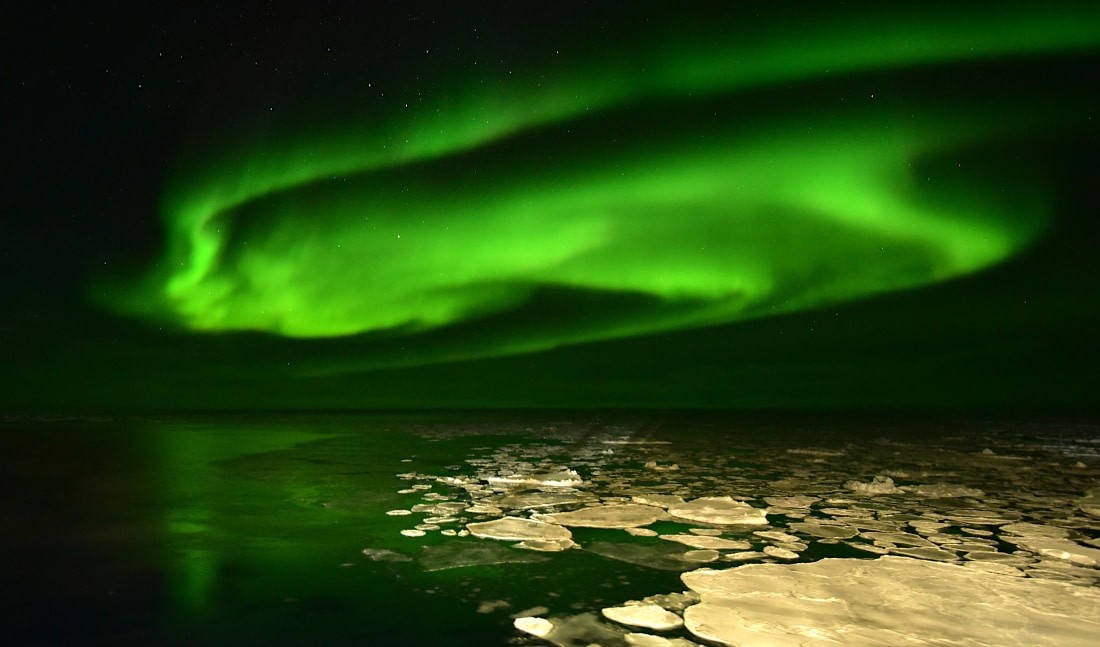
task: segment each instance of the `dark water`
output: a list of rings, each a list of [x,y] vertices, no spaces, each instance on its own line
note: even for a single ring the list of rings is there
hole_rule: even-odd
[[[687,547],[613,529],[573,528],[577,548],[556,553],[521,550],[492,539],[459,536],[469,522],[579,508],[587,502],[624,502],[635,496],[660,493],[691,498],[728,495],[768,511],[769,527],[724,529],[724,537],[750,543],[753,552],[769,544],[752,530],[792,531],[807,520],[844,521],[865,532],[921,520],[944,524],[932,540],[951,555],[937,559],[963,563],[976,538],[1025,576],[1096,587],[1100,571],[1079,562],[1052,560],[1017,547],[998,529],[1010,523],[1054,524],[1082,549],[1098,545],[1100,519],[1083,511],[1080,502],[1100,480],[1100,428],[1090,423],[940,419],[621,414],[592,413],[162,417],[74,420],[11,419],[0,424],[0,470],[7,495],[1,514],[6,631],[15,644],[125,644],[332,643],[475,645],[539,643],[514,629],[512,616],[543,606],[529,616],[576,617],[633,599],[684,590],[679,573],[702,566],[681,558]],[[833,557],[864,559],[909,548],[861,536],[828,539],[798,530],[798,562]],[[499,514],[467,512],[470,503],[499,504],[504,495],[566,492],[582,497],[550,508],[506,507]],[[582,482],[566,488],[535,483],[493,487],[489,478],[573,470]],[[890,495],[859,492],[877,476],[900,489]],[[663,534],[685,533],[693,524],[661,520],[649,527]],[[446,511],[386,514],[441,503],[454,504]],[[800,508],[775,498],[814,498]],[[725,557],[713,567],[736,567]],[[402,535],[421,525],[423,536]],[[691,637],[683,630],[662,635]]]

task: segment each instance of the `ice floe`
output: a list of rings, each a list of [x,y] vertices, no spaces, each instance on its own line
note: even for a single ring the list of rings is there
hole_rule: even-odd
[[[678,505],[669,508],[669,514],[680,519],[718,525],[767,525],[766,511],[736,500],[729,496],[703,497]]]
[[[698,647],[698,644],[682,638],[669,638],[647,634],[637,633],[627,633],[624,637],[626,644],[632,647]]]
[[[520,617],[513,621],[515,628],[525,633],[541,638],[545,637],[553,631],[554,625],[549,621],[543,618],[535,617]]]
[[[698,549],[733,550],[747,550],[751,548],[751,543],[739,540],[732,540],[719,537],[707,536],[702,536],[691,534],[676,534],[674,535],[661,535],[660,538],[667,541],[675,542]]]
[[[719,560],[720,554],[717,550],[709,549],[699,549],[687,551],[680,557],[687,562],[700,563],[707,563]]]
[[[474,537],[511,541],[542,540],[546,541],[563,540],[572,540],[572,535],[569,530],[559,525],[531,519],[512,517],[505,517],[492,521],[471,523],[467,525],[467,529]]]
[[[685,584],[701,595],[701,602],[684,610],[685,627],[699,638],[723,645],[779,645],[840,644],[853,647],[907,644],[923,644],[1052,646],[1093,645],[1100,632],[1100,590],[1025,578],[1011,577],[979,569],[908,558],[887,556],[874,560],[827,559],[812,563],[787,565],[751,565],[725,570],[702,569],[681,575]]]
[[[788,549],[772,545],[764,546],[762,550],[766,555],[782,559],[792,560],[800,558],[798,553]]]
[[[680,628],[683,624],[683,620],[677,615],[657,605],[649,604],[647,605],[632,605],[604,608],[602,612],[603,616],[618,623],[630,626],[650,629],[660,631],[665,631]]]
[[[1039,460],[1041,453],[1020,440],[1002,441],[995,437],[936,446],[899,442],[849,441],[845,450],[751,450],[748,442],[733,454],[713,451],[710,443],[615,442],[614,449],[584,430],[575,437],[540,438],[477,447],[461,464],[447,465],[441,475],[411,472],[397,477],[416,484],[400,491],[420,497],[418,503],[390,514],[408,520],[405,534],[420,537],[437,532],[436,540],[402,542],[392,560],[383,553],[365,555],[376,562],[414,560],[427,571],[542,561],[550,564],[529,567],[551,580],[555,563],[568,563],[570,557],[554,554],[570,548],[573,559],[606,558],[606,569],[613,573],[616,561],[644,568],[683,573],[706,563],[742,570],[762,561],[773,569],[804,567],[822,554],[861,555],[844,561],[857,570],[883,556],[926,566],[955,568],[969,577],[1073,585],[1082,590],[1100,589],[1100,500],[1095,487],[1095,468],[1074,468],[1065,461]],[[607,579],[590,607],[572,606],[579,614],[537,618],[550,624],[542,640],[556,645],[695,644],[683,639],[628,632],[598,612],[606,605],[642,606],[606,597],[627,582],[628,566],[617,579]],[[842,581],[864,577],[848,573],[837,586],[835,598],[880,613],[865,592]],[[795,587],[793,600],[778,601],[789,625],[797,618],[812,621]],[[829,636],[805,625],[768,640],[822,640]],[[920,620],[906,637],[935,644],[940,637]],[[840,644],[873,644],[873,640],[848,627]],[[738,613],[754,614],[761,599],[746,601]],[[974,458],[986,443],[995,451],[990,460]],[[1018,598],[990,600],[991,607],[1010,607]],[[669,612],[703,613],[686,604]]]
[[[538,515],[534,517],[541,521],[575,527],[602,528],[624,528],[646,526],[669,517],[663,509],[654,506],[635,504],[623,504],[621,505],[605,505],[588,507],[569,512]]]
[[[856,480],[849,480],[844,485],[845,488],[859,494],[870,495],[897,494],[904,492],[896,486],[894,481],[891,477],[882,475],[876,475],[871,482],[866,483]]]
[[[550,473],[514,474],[503,476],[488,477],[484,479],[490,484],[497,485],[522,485],[552,487],[574,487],[582,484],[583,480],[575,470],[564,470]]]

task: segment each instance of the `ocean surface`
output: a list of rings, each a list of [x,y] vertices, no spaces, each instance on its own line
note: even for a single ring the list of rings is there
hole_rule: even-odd
[[[903,637],[915,644],[1088,644],[1100,631],[1100,427],[1089,421],[1011,420],[954,417],[618,412],[467,412],[463,413],[158,415],[118,417],[9,417],[0,422],[0,473],[7,496],[0,515],[7,644],[255,644],[492,645],[887,644]]]

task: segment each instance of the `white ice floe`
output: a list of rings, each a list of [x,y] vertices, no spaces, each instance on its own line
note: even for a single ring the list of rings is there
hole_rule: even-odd
[[[764,498],[765,502],[772,506],[788,508],[809,508],[815,503],[820,501],[820,497],[801,495],[795,495],[793,496],[770,496]]]
[[[669,518],[663,509],[653,506],[634,504],[622,504],[620,505],[605,505],[589,507],[569,512],[539,515],[534,518],[541,521],[573,527],[606,528],[624,528],[645,526]]]
[[[507,495],[494,501],[495,505],[505,509],[514,510],[523,510],[561,506],[566,506],[586,503],[597,500],[597,496],[579,491],[566,491],[544,492],[535,491]]]
[[[934,548],[935,546],[932,542],[916,534],[903,532],[867,532],[862,535],[865,539],[869,539],[880,545],[892,546],[897,545],[912,547],[925,547]]]
[[[1100,549],[1084,546],[1068,539],[1069,533],[1066,529],[1029,523],[1015,523],[1001,527],[1003,540],[1025,548],[1044,557],[1067,561],[1078,566],[1091,567],[1100,566]]]
[[[661,539],[675,542],[698,549],[735,550],[741,551],[750,549],[752,545],[748,542],[739,540],[733,540],[717,537],[681,534],[674,535],[661,535]]]
[[[606,618],[625,625],[663,631],[679,628],[683,625],[682,619],[677,615],[657,605],[633,605],[605,608],[601,612]]]
[[[663,508],[667,508],[681,505],[685,503],[683,498],[675,495],[657,494],[640,494],[632,496],[632,501],[641,504],[655,506]]]
[[[789,529],[817,537],[823,538],[844,539],[849,539],[854,537],[859,533],[856,529],[848,525],[843,525],[836,523],[823,523],[819,521],[808,521],[804,522],[795,522],[789,524]]]
[[[726,570],[701,569],[681,575],[685,584],[702,595],[702,602],[684,611],[685,626],[697,637],[723,645],[843,645],[855,647],[907,644],[1091,647],[1100,633],[1100,590],[1057,582],[1008,576],[944,563],[889,556],[873,560],[827,559],[812,563],[748,565]]]
[[[513,517],[506,517],[492,521],[467,524],[467,530],[476,537],[510,541],[545,540],[543,541],[571,540],[572,536],[569,530],[559,525],[536,520]]]
[[[921,496],[935,498],[972,497],[982,497],[986,494],[981,490],[959,485],[937,483],[935,484],[929,484],[909,486],[905,486],[899,489],[907,492]]]
[[[627,633],[624,637],[627,644],[632,647],[698,647],[697,643],[681,638],[669,638],[647,634],[637,633]]]
[[[739,562],[765,558],[766,557],[765,553],[757,551],[742,551],[724,555],[723,559],[727,561],[735,561]]]
[[[889,550],[893,554],[900,555],[922,559],[945,562],[949,562],[956,561],[957,555],[953,552],[937,548],[925,547],[913,547],[911,548],[896,548]]]
[[[769,545],[762,548],[763,552],[767,555],[781,559],[793,560],[798,559],[799,554],[791,550],[773,545]]]
[[[799,538],[784,532],[778,531],[754,531],[753,535],[769,540],[781,542],[795,542],[799,541]]]
[[[549,621],[543,618],[533,617],[521,617],[515,619],[513,623],[515,628],[521,631],[539,638],[543,638],[552,632],[555,626]]]
[[[691,521],[720,525],[767,525],[766,511],[736,500],[729,496],[722,497],[702,497],[680,505],[670,507],[669,512],[674,517]]]
[[[872,481],[868,483],[855,480],[851,480],[843,484],[845,488],[859,494],[870,495],[895,494],[904,492],[896,486],[892,478],[888,476],[879,475],[874,477]]]
[[[574,487],[582,484],[583,480],[576,471],[570,469],[548,473],[522,474],[514,474],[503,476],[486,477],[486,482],[493,485],[522,485],[556,487]]]
[[[717,550],[709,549],[698,549],[685,552],[682,556],[683,561],[698,563],[707,563],[719,560],[720,554]]]

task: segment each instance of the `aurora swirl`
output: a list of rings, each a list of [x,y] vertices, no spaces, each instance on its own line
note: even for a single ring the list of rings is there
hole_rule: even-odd
[[[204,332],[256,331],[300,339],[360,336],[394,339],[471,325],[520,309],[541,291],[556,290],[633,303],[594,315],[566,310],[553,325],[537,323],[431,345],[416,354],[367,353],[325,370],[351,370],[510,355],[573,344],[721,324],[809,309],[952,279],[992,266],[1025,249],[1044,229],[1047,204],[1036,162],[995,163],[972,170],[973,150],[985,151],[1030,134],[1074,129],[1086,107],[1070,87],[1039,96],[1019,96],[993,82],[966,92],[935,92],[934,79],[968,63],[1046,56],[1100,47],[1100,9],[1048,3],[1040,7],[1005,7],[989,17],[972,8],[940,13],[897,9],[863,16],[854,10],[801,26],[778,20],[716,26],[706,35],[673,29],[660,41],[625,42],[611,53],[472,80],[459,69],[426,101],[410,106],[390,101],[344,109],[341,118],[277,124],[260,140],[218,142],[181,167],[163,199],[168,248],[158,266],[104,299],[117,310]],[[934,82],[918,91],[875,90],[884,73],[895,70],[922,70]]]

